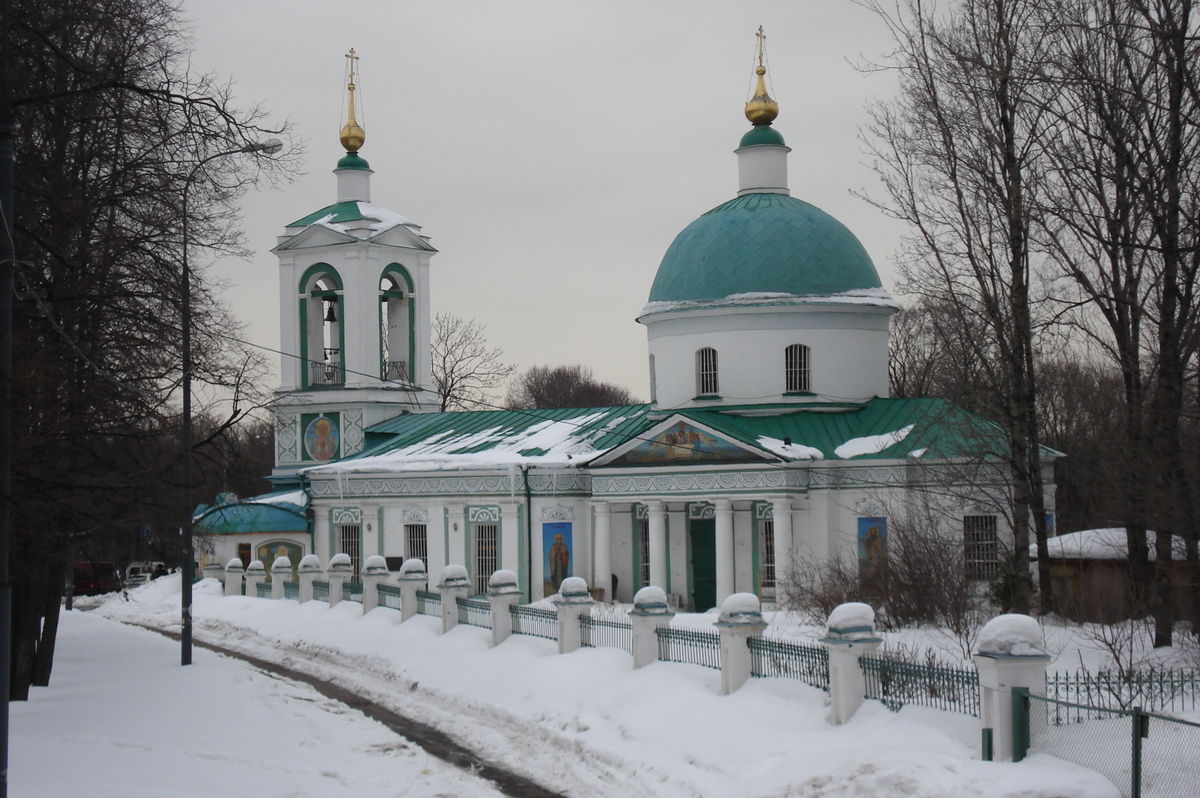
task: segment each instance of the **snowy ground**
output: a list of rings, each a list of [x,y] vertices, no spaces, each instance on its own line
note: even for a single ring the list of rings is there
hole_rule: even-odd
[[[363,617],[360,606],[222,597],[216,580],[205,580],[195,590],[195,637],[326,678],[410,717],[441,728],[488,759],[571,796],[793,796],[797,797],[1002,796],[1105,798],[1118,794],[1109,782],[1092,772],[1040,754],[1016,765],[979,762],[979,730],[976,718],[914,707],[894,714],[871,701],[844,727],[829,726],[825,693],[788,679],[754,679],[733,696],[718,696],[718,671],[665,662],[634,672],[628,654],[614,649],[587,649],[560,657],[551,641],[517,635],[493,649],[488,631],[464,626],[440,636],[440,622],[420,615],[401,625],[398,612],[380,608]],[[100,618],[178,629],[178,578],[172,576],[102,603],[89,613],[65,613],[53,683],[14,707],[10,780],[14,795],[303,796],[377,795],[382,796],[487,795],[487,787],[430,759],[382,727],[310,692],[199,649],[192,667],[178,667],[178,644]]]

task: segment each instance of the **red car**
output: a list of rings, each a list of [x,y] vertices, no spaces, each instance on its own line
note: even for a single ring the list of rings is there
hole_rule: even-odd
[[[86,596],[97,595],[121,590],[121,581],[113,564],[109,562],[99,562],[83,561],[73,563],[73,596]]]

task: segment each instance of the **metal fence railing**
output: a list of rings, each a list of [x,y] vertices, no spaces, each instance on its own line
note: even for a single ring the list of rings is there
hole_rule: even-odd
[[[330,597],[330,585],[328,581],[322,580],[313,580],[313,599],[316,600],[328,602]]]
[[[395,586],[381,583],[377,585],[377,589],[379,605],[385,607],[396,610],[401,610],[401,592],[399,588]]]
[[[581,634],[581,644],[586,647],[612,647],[621,649],[632,654],[632,624],[598,618],[594,618],[583,614],[580,618]]]
[[[363,583],[358,581],[344,581],[342,589],[342,594],[343,600],[363,603]]]
[[[299,585],[297,582],[283,582],[283,597],[286,599],[299,600]]]
[[[416,595],[417,614],[420,614],[440,617],[441,613],[441,597],[439,593],[427,591],[417,590]]]
[[[511,608],[512,626],[512,632],[516,634],[524,634],[557,640],[557,611],[539,607],[518,605]]]
[[[489,629],[492,627],[490,602],[486,599],[457,597],[456,601],[458,613],[458,623]]]
[[[1097,771],[1111,781],[1125,798],[1192,798],[1200,781],[1200,724],[1143,711],[1139,708],[1117,709],[1091,706],[1033,695],[1023,688],[1015,688],[1013,698],[1013,735],[1014,761],[1019,761],[1030,753],[1046,753]]]
[[[659,650],[659,659],[665,661],[700,665],[706,667],[717,669],[721,668],[720,638],[718,633],[683,628],[659,627],[656,631]]]
[[[271,598],[271,583],[261,582],[256,585],[256,596],[259,598]]]
[[[1174,712],[1195,710],[1200,692],[1200,674],[1193,670],[1157,668],[1122,673],[1107,671],[1046,674],[1046,695],[1053,699],[1085,705],[1116,709],[1130,709],[1136,706],[1151,711]]]
[[[896,711],[903,705],[912,704],[979,716],[979,684],[977,671],[947,667],[930,662],[912,663],[885,657],[861,656],[860,661],[866,681],[866,697],[879,700],[891,710]]]
[[[750,637],[748,641],[751,657],[751,676],[756,677],[782,677],[796,679],[829,692],[830,687],[828,650],[823,646],[814,646],[766,638]]]

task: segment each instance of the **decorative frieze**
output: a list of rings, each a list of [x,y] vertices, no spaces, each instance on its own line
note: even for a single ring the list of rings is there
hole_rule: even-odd
[[[597,496],[611,496],[649,494],[711,494],[715,492],[739,492],[788,489],[802,489],[807,485],[803,471],[791,469],[771,469],[758,471],[737,471],[593,476],[592,493]]]
[[[299,461],[298,445],[297,418],[295,413],[280,409],[275,414],[276,463],[293,463]]]
[[[318,474],[311,474],[311,493],[318,497],[342,495],[385,497],[418,496],[520,495],[524,490],[519,479],[514,483],[507,474],[483,475],[425,475],[406,477],[382,477],[365,475],[343,474],[339,486],[338,479]],[[589,495],[592,477],[585,474],[530,475],[530,490],[535,495]]]
[[[343,445],[345,449],[344,457],[362,451],[364,440],[363,412],[361,408],[353,408],[342,411],[341,418],[341,430]]]
[[[404,524],[417,524],[429,522],[429,513],[427,510],[418,508],[404,508],[402,512],[402,519]]]
[[[544,507],[541,511],[541,520],[544,522],[550,522],[575,521],[575,509],[571,506],[566,506],[558,505],[554,507]]]
[[[715,518],[715,506],[711,503],[703,502],[697,503],[689,503],[687,506],[687,515],[689,520],[710,520]]]
[[[361,524],[362,520],[362,512],[360,508],[352,507],[333,507],[330,512],[331,523],[335,525],[344,524]]]
[[[501,518],[501,511],[499,507],[495,506],[472,506],[467,508],[467,517],[469,523],[499,523]]]

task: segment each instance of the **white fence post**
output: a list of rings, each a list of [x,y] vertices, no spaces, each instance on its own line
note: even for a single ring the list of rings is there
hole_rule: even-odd
[[[362,610],[365,614],[376,608],[379,604],[377,585],[389,576],[385,557],[374,555],[367,558],[363,566],[361,578],[363,587],[362,602]]]
[[[327,574],[327,578],[329,585],[329,607],[333,607],[343,600],[343,585],[353,576],[353,564],[348,554],[338,553],[331,558]]]
[[[865,699],[866,683],[859,657],[874,653],[882,642],[874,629],[874,612],[870,606],[859,602],[851,602],[839,606],[832,611],[827,621],[826,637],[820,641],[828,648],[830,685],[830,721],[836,725],[847,723]]]
[[[752,637],[760,637],[767,625],[762,616],[758,597],[750,593],[734,593],[723,600],[717,624],[720,638],[721,660],[721,695],[727,695],[740,689],[751,676],[752,663],[748,640]]]
[[[212,562],[205,565],[202,570],[202,574],[204,578],[213,578],[223,580],[224,574],[224,570],[219,563]]]
[[[286,556],[280,556],[273,561],[271,568],[271,598],[277,600],[284,598],[284,583],[291,580],[291,560]]]
[[[581,645],[581,633],[580,618],[582,614],[589,612],[595,602],[591,597],[586,580],[581,577],[567,577],[560,585],[558,597],[554,601],[557,613],[557,633],[558,653],[563,654],[577,650]]]
[[[224,579],[224,596],[235,596],[242,595],[242,581],[246,570],[240,558],[236,557],[230,559],[225,568]]]
[[[261,560],[253,560],[247,567],[245,573],[245,595],[252,597],[257,597],[257,586],[261,583],[265,581],[266,571],[264,566]]]
[[[978,670],[980,691],[980,720],[985,750],[990,744],[993,761],[1011,761],[1013,757],[1013,688],[1026,688],[1032,695],[1045,696],[1045,670],[1051,658],[1045,654],[1044,636],[1040,624],[1029,615],[1005,614],[992,619],[981,630],[973,659]]]
[[[471,586],[469,577],[465,566],[450,564],[443,568],[438,588],[441,598],[441,612],[443,624],[443,633],[448,632],[458,624],[458,616],[457,597],[465,598],[469,595]]]
[[[301,604],[313,600],[313,582],[323,573],[319,558],[314,554],[310,554],[303,557],[298,565],[297,570],[299,582],[298,595],[298,600]]]
[[[657,661],[659,657],[659,650],[656,629],[669,626],[674,615],[672,608],[668,605],[665,592],[659,587],[647,586],[640,589],[634,597],[634,608],[629,614],[632,627],[632,650],[635,670]]]
[[[492,645],[497,647],[512,634],[512,617],[511,610],[514,605],[518,604],[522,595],[517,576],[514,572],[507,570],[498,570],[489,578],[488,595],[491,611]]]
[[[401,594],[401,622],[407,621],[417,613],[417,592],[424,589],[427,584],[428,578],[423,561],[416,558],[407,559],[402,565],[398,577]]]

